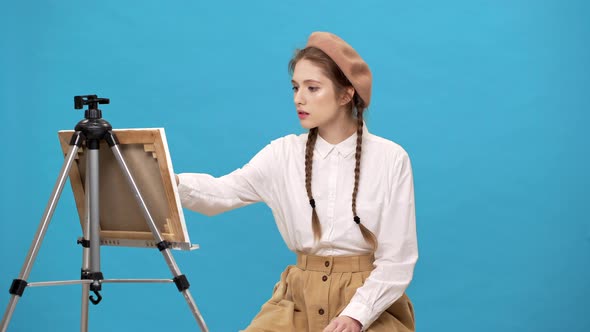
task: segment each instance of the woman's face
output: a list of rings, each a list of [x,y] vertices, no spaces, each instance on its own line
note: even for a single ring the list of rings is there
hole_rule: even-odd
[[[333,83],[323,72],[321,68],[310,61],[306,59],[301,59],[295,66],[292,78],[292,82],[294,94],[294,101],[301,124],[304,128],[309,129],[316,127],[323,127],[325,128],[337,126],[343,124],[347,121],[348,113],[345,106],[350,99],[345,96],[338,96]]]

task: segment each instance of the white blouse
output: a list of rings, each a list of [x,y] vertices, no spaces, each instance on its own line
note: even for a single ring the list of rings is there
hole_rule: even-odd
[[[286,136],[273,141],[263,149],[244,167],[222,177],[215,178],[207,174],[179,173],[179,193],[183,207],[208,215],[213,215],[260,201],[265,202],[271,209],[281,235],[290,250],[321,256],[355,255],[370,253],[372,249],[363,238],[358,225],[354,222],[351,205],[354,177],[356,143],[357,133],[342,142],[333,146],[318,136],[314,152],[312,174],[312,192],[322,230],[321,240],[315,243],[311,225],[311,207],[306,193],[304,159],[307,134]],[[378,241],[378,248],[375,254],[375,268],[341,314],[355,318],[367,328],[374,320],[402,295],[412,279],[414,267],[418,257],[416,230],[413,180],[410,160],[405,150],[396,143],[368,133],[365,125],[363,132],[359,187],[357,198],[357,212],[363,224],[374,233]]]

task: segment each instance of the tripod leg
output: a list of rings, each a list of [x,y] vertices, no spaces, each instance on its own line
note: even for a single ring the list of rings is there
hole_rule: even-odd
[[[189,290],[189,284],[186,276],[181,273],[170,251],[169,244],[164,240],[153,219],[143,199],[127,165],[126,164],[119,148],[117,139],[113,133],[109,132],[105,138],[109,145],[131,188],[151,231],[158,242],[158,246],[169,268],[174,276],[174,281],[178,289],[182,293],[202,332],[209,332],[206,324]]]
[[[83,248],[83,255],[81,273],[81,278],[90,271],[90,252],[88,240],[90,237],[90,195],[86,195],[85,206],[86,215],[83,230],[83,238],[80,242]],[[89,303],[90,284],[82,284],[81,309],[80,332],[88,332]],[[85,188],[89,188],[90,184],[90,176],[89,172],[86,172],[85,183]]]
[[[81,242],[83,249],[83,264],[82,268],[81,279],[86,279],[94,281],[91,284],[82,286],[82,298],[81,318],[80,324],[81,332],[86,332],[88,329],[88,300],[97,305],[101,300],[100,290],[103,278],[103,274],[100,270],[100,225],[99,192],[99,151],[100,143],[98,139],[90,138],[86,144],[87,149],[86,154],[86,177],[85,181],[86,189],[86,216],[84,231],[84,238]],[[89,291],[93,291],[97,298],[96,300],[93,296],[88,296]]]
[[[89,301],[89,297],[90,285],[88,284],[83,284],[82,286],[81,307],[81,312],[80,331],[83,332],[87,332],[88,330],[88,317]]]
[[[70,148],[65,160],[42,218],[18,278],[13,280],[12,286],[10,288],[11,297],[0,326],[0,331],[5,332],[7,328],[15,308],[27,285],[26,281],[31,271],[32,267],[37,255],[58,201],[62,192],[78,150],[82,143],[81,132],[75,132],[70,142]]]

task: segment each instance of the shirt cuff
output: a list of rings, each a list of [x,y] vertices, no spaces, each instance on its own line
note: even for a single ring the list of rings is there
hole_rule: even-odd
[[[186,174],[175,174],[178,176],[179,180],[178,187],[177,185],[179,197],[182,205],[184,206],[188,199],[189,199],[192,189],[187,184],[186,177],[185,179]]]
[[[371,312],[370,308],[363,304],[359,302],[350,302],[340,314],[339,316],[347,316],[357,320],[362,324],[361,332],[368,328],[368,324],[373,323],[370,320]]]

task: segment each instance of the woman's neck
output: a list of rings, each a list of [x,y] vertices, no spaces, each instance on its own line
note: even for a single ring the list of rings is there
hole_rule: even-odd
[[[335,122],[318,128],[319,132],[318,134],[327,142],[333,145],[335,145],[345,140],[351,136],[356,132],[357,128],[357,124],[355,119],[348,115],[343,121]]]

